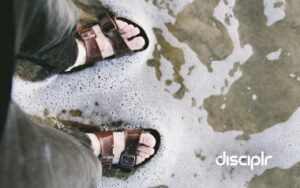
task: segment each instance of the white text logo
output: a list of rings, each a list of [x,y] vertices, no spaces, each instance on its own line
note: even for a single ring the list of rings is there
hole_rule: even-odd
[[[228,156],[225,151],[224,151],[222,155],[218,156],[216,159],[216,164],[220,166],[226,165],[227,166],[235,166],[239,165],[244,166],[250,166],[250,169],[253,170],[254,168],[254,166],[267,166],[268,162],[268,159],[274,158],[271,156],[265,156],[264,152],[260,152],[262,153],[259,155],[250,156],[248,155],[243,155],[239,156],[235,155]]]

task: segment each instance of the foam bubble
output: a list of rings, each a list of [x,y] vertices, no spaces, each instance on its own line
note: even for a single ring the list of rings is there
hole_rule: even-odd
[[[286,1],[284,0],[265,0],[263,1],[264,7],[264,13],[267,18],[267,22],[266,24],[267,26],[271,26],[272,25],[278,21],[279,21],[285,18],[286,14],[285,12],[286,10],[285,5],[286,7]],[[278,7],[276,7],[276,4],[281,5]]]
[[[283,50],[280,48],[276,51],[272,52],[268,54],[267,54],[266,58],[270,61],[278,60],[279,59],[281,55]]]

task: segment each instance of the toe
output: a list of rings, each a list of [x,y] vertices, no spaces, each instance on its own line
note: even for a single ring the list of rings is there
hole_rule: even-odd
[[[137,150],[138,151],[146,153],[150,155],[153,155],[155,151],[152,147],[142,146],[142,145],[138,147]]]
[[[117,26],[120,31],[123,30],[127,25],[128,27],[128,23],[125,22],[121,20],[116,20],[116,22]]]
[[[124,39],[128,39],[132,37],[137,36],[140,32],[139,28],[135,27],[134,29],[128,32],[123,34],[122,36]]]
[[[135,38],[129,41],[127,41],[127,44],[131,50],[134,50],[132,51],[142,49],[145,44],[145,42],[144,38],[139,36],[140,37],[135,37]]]
[[[119,30],[121,34],[124,34],[131,31],[135,28],[133,25],[129,24],[127,25],[122,29]]]
[[[142,133],[140,137],[140,141],[139,142],[140,144],[144,144],[146,146],[150,147],[154,147],[156,143],[156,141],[153,135],[149,133]]]
[[[138,156],[145,158],[145,159],[150,157],[150,154],[139,151],[137,151],[136,154]]]
[[[140,164],[141,163],[146,159],[137,155],[136,160],[136,165]]]

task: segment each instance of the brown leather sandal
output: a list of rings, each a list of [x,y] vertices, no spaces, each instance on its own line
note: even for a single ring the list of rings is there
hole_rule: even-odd
[[[150,160],[157,152],[159,148],[160,142],[160,135],[156,130],[152,129],[141,129],[133,130],[123,129],[125,130],[111,131],[99,131],[94,133],[98,138],[100,142],[101,148],[101,154],[100,159],[103,165],[111,165],[122,170],[122,171],[129,172],[133,170],[139,166],[144,164]],[[139,143],[140,135],[146,132],[152,134],[156,140],[156,143],[154,147],[154,154],[147,158],[140,164],[136,165],[136,153],[137,149],[140,144]],[[114,143],[118,133],[122,133],[122,135],[126,135],[121,139],[125,139],[125,146],[120,146],[120,143]],[[120,147],[124,149],[119,151]]]
[[[145,50],[149,45],[149,40],[146,33],[144,29],[136,23],[128,19],[120,17],[115,18],[139,28],[140,32],[137,36],[141,36],[145,39],[145,44],[142,49],[134,51],[130,50],[123,38],[122,38],[114,18],[110,17],[107,13],[103,13],[97,16],[97,23],[100,27],[104,35],[109,39],[114,51],[114,55],[108,58],[118,57],[130,54],[134,52]],[[96,34],[92,28],[88,28],[80,27],[80,30],[77,31],[77,35],[79,39],[83,41],[87,54],[86,60],[86,64],[92,64],[96,62],[104,59],[96,41]],[[133,37],[128,40],[131,40],[135,37]]]

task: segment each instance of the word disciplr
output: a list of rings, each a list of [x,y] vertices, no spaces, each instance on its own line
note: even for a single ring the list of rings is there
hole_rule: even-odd
[[[219,166],[225,166],[223,165],[230,166],[238,166],[236,165],[245,166],[250,166],[250,170],[254,170],[254,166],[267,166],[269,158],[270,159],[274,157],[270,156],[265,156],[264,152],[262,151],[260,155],[248,156],[250,155],[243,155],[239,156],[235,155],[227,155],[225,151],[224,151],[222,155],[216,157],[216,164]]]

